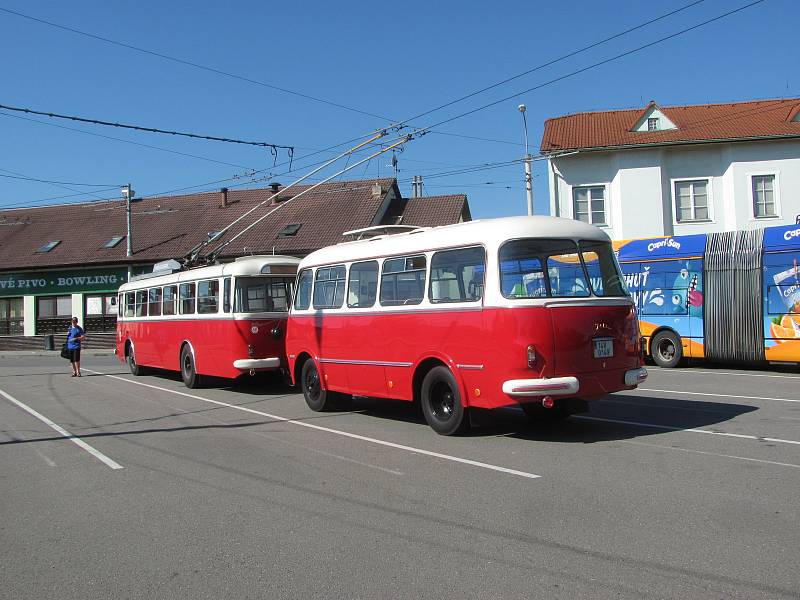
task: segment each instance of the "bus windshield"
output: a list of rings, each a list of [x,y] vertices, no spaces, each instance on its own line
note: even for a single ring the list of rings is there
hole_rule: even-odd
[[[617,297],[628,295],[610,243],[605,242],[550,239],[522,239],[508,242],[500,250],[500,268],[501,290],[504,297],[512,299],[524,299],[548,297],[566,297],[613,296]]]
[[[234,312],[243,313],[272,312],[288,312],[288,308],[291,301],[291,294],[293,279],[273,277],[257,277],[241,277],[236,279],[235,292]]]

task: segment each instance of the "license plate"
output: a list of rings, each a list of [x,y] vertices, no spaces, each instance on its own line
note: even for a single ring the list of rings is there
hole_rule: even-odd
[[[593,352],[595,358],[608,358],[613,357],[614,353],[613,346],[613,338],[595,338],[593,341]]]

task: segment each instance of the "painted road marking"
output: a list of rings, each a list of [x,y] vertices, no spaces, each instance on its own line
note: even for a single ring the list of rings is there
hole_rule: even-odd
[[[649,365],[647,368],[649,372],[677,373],[682,374],[709,374],[748,377],[777,378],[796,379],[800,379],[800,376],[769,374],[746,373],[736,372],[721,372],[710,370],[680,369],[653,367]]]
[[[162,391],[241,411],[266,417],[274,420],[292,424],[374,444],[441,459],[448,461],[531,479],[540,478],[540,475],[481,462],[395,443],[318,425],[295,420],[253,409],[202,397],[194,394],[166,388],[92,370],[84,369],[86,371],[129,383]]]
[[[630,391],[640,391],[688,395],[709,396],[727,398],[749,399],[756,400],[766,400],[788,402],[796,402],[800,403],[800,399],[793,399],[769,397],[748,396],[731,394],[708,393],[704,392],[695,392],[675,390],[667,390],[647,388],[642,388],[640,387]]]
[[[23,403],[1,389],[0,394],[11,402],[24,410],[50,427],[70,441],[71,441],[108,466],[113,469],[122,469],[122,466],[79,438],[75,436],[66,430],[32,408]]]
[[[788,467],[800,469],[800,465],[745,457],[689,449],[679,447],[645,443],[626,440],[621,440],[623,443],[641,446],[645,446],[655,448],[673,450],[685,452],[733,459]]]
[[[689,432],[736,438],[743,439],[781,443],[793,445],[800,445],[800,441],[782,439],[778,438],[763,437],[751,435],[722,432],[704,429],[694,428],[686,428],[648,423],[588,416],[580,415],[574,415],[570,418],[576,419],[620,424],[671,431],[684,432]]]

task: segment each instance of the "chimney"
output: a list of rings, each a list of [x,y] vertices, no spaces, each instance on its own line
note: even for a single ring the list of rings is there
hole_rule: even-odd
[[[282,186],[280,183],[275,182],[270,184],[270,189],[273,194],[275,194],[279,191]]]
[[[220,208],[224,208],[228,206],[228,188],[223,187],[220,189],[221,203]]]
[[[382,185],[378,183],[375,183],[372,187],[372,196],[376,199],[382,197],[384,193],[384,190]]]

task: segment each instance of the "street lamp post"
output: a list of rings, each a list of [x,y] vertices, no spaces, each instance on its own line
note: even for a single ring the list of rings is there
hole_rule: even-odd
[[[534,207],[532,181],[532,158],[529,152],[527,123],[526,116],[526,105],[521,103],[518,107],[519,112],[522,114],[524,127],[525,141],[525,154],[524,158],[525,178],[527,197],[527,203],[528,215],[534,215]]]
[[[126,257],[131,258],[133,253],[132,246],[131,210],[131,202],[135,193],[130,184],[130,182],[121,188],[122,197],[126,200],[126,220],[127,224],[126,241]],[[128,280],[129,282],[132,274],[132,266],[129,262],[128,267]]]

